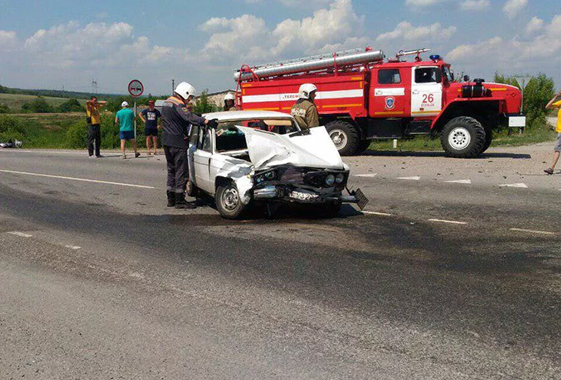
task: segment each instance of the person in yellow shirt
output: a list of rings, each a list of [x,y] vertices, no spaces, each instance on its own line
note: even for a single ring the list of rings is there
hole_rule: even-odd
[[[100,154],[101,138],[100,128],[101,118],[100,111],[101,107],[106,105],[107,102],[103,101],[98,101],[96,96],[92,96],[90,100],[86,104],[86,108],[88,128],[87,142],[89,157],[92,158],[94,151],[94,144],[95,146],[95,157],[100,158],[103,156]]]
[[[558,116],[557,123],[555,131],[557,134],[557,138],[556,143],[554,149],[554,156],[553,161],[551,167],[543,171],[549,175],[553,175],[555,167],[560,157],[561,153],[561,90],[549,101],[545,108],[548,110],[553,109],[558,109]]]

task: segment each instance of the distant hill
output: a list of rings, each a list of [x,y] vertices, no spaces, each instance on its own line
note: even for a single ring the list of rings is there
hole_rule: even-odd
[[[92,93],[71,91],[51,90],[31,89],[27,89],[11,88],[0,85],[0,94],[4,93],[5,94],[28,95],[37,96],[63,98],[89,99]],[[98,94],[99,97],[107,98],[112,97],[119,96],[123,96],[118,94]]]

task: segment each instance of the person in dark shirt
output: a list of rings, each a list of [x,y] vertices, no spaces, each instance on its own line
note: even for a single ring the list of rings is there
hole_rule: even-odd
[[[210,121],[191,112],[188,104],[194,100],[196,93],[195,87],[186,82],[182,82],[176,88],[173,95],[164,102],[161,113],[163,133],[162,134],[162,143],[166,157],[168,174],[167,179],[167,195],[168,201],[167,206],[183,209],[196,207],[195,202],[186,202],[185,197],[186,186],[189,179],[188,158],[189,139],[191,134],[191,126],[206,124],[212,128],[216,128],[218,124],[215,120]]]
[[[157,155],[157,150],[158,130],[160,128],[161,113],[155,108],[155,104],[153,100],[149,100],[149,108],[144,110],[140,113],[140,117],[145,124],[145,130],[147,153],[149,155],[151,155],[151,148],[152,142],[154,147],[154,155]]]

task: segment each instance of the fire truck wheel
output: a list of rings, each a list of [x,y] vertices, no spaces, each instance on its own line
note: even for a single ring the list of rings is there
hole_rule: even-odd
[[[461,158],[472,158],[477,156],[481,153],[486,141],[486,136],[485,131],[480,122],[473,118],[469,117],[456,117],[447,123],[444,127],[441,133],[441,143],[447,155],[452,157]]]
[[[357,154],[358,152],[359,154],[364,152],[367,151],[370,146],[372,142],[372,140],[362,140],[361,142],[360,140],[359,146],[357,150]]]
[[[492,130],[488,129],[486,129],[485,142],[483,146],[482,151],[479,153],[481,154],[487,150],[490,146],[492,142],[493,138],[493,135]]]
[[[339,120],[335,120],[326,124],[326,129],[341,156],[349,156],[357,153],[359,146],[359,134],[355,127],[350,123]]]

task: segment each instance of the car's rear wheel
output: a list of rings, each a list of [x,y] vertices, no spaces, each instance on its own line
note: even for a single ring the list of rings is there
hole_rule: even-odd
[[[216,193],[215,200],[216,206],[221,216],[227,219],[236,219],[241,217],[245,210],[247,206],[243,204],[240,194],[236,186],[233,182],[229,182],[229,183],[218,186]]]
[[[186,192],[188,196],[193,197],[197,197],[199,194],[199,190],[196,186],[192,181],[188,181],[186,188]]]

